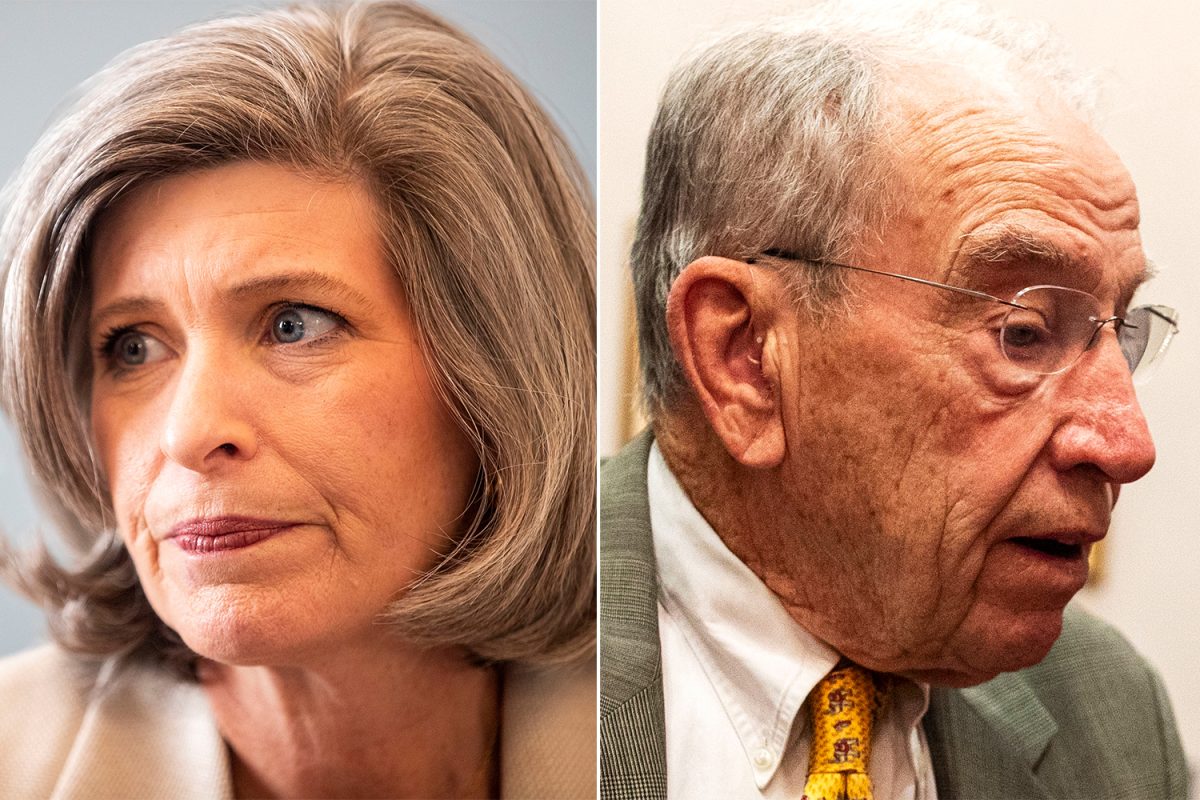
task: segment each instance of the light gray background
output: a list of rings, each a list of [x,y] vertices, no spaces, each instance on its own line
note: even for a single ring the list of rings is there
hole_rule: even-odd
[[[188,24],[279,3],[217,0],[0,0],[0,161],[0,178],[7,182],[50,121],[63,109],[77,86],[128,47],[172,32]],[[428,0],[422,4],[471,33],[504,62],[532,89],[563,129],[594,185],[596,178],[596,9],[594,0]],[[19,546],[29,546],[39,520],[24,461],[9,421],[0,415],[0,531]],[[40,611],[0,583],[0,656],[24,649],[46,637]]]

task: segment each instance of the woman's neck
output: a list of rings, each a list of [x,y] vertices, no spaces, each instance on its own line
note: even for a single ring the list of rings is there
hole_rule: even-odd
[[[358,648],[338,647],[334,654],[294,667],[241,667],[202,662],[200,676],[221,733],[230,748],[235,797],[266,797],[495,797],[498,790],[497,740],[500,686],[497,670],[471,666],[462,654],[448,651],[416,652],[378,642]]]

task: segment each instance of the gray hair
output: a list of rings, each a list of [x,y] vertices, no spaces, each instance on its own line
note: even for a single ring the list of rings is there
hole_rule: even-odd
[[[19,429],[35,474],[80,562],[64,568],[42,553],[23,559],[0,551],[0,567],[49,612],[52,633],[64,648],[89,658],[139,657],[187,668],[195,657],[150,608],[114,523],[107,482],[92,448],[88,410],[91,365],[83,326],[89,312],[88,246],[96,220],[120,195],[156,179],[242,160],[278,163],[318,179],[363,181],[374,197],[384,249],[403,283],[435,385],[480,458],[477,500],[456,548],[386,612],[393,630],[419,645],[464,647],[484,661],[553,662],[590,653],[594,640],[594,219],[588,185],[566,143],[528,91],[473,40],[413,4],[382,2],[331,8],[302,6],[206,23],[130,50],[92,80],[77,104],[43,136],[6,192],[6,217],[0,232],[0,397]]]
[[[1012,69],[1046,83],[1073,109],[1090,120],[1096,95],[1095,80],[1074,70],[1063,48],[1047,28],[1013,21],[966,3],[930,2],[886,7],[827,4],[802,15],[745,28],[699,48],[674,71],[664,91],[648,138],[642,205],[631,256],[645,408],[652,415],[667,410],[685,386],[666,331],[666,303],[671,286],[686,265],[705,254],[744,259],[773,248],[827,261],[844,258],[854,243],[882,228],[896,195],[889,171],[888,131],[892,122],[886,89],[905,67],[934,63],[951,66],[983,44]],[[791,267],[787,278],[795,301],[814,312],[825,310],[842,289],[842,275],[816,266]]]

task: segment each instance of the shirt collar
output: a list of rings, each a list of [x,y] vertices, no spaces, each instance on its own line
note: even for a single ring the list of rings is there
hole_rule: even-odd
[[[794,732],[793,724],[809,692],[840,660],[839,653],[795,623],[775,594],[732,553],[691,502],[666,463],[656,442],[650,452],[647,476],[651,524],[658,575],[660,603],[677,624],[710,681],[735,730],[760,789],[764,788],[775,774],[792,734],[800,734],[807,725],[806,714]],[[906,730],[918,724],[928,707],[929,687],[900,679],[896,684],[893,710]]]

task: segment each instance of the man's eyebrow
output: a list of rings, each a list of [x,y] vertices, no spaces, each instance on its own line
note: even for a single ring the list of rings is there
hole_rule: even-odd
[[[967,277],[981,268],[991,265],[1022,264],[1042,267],[1053,272],[1085,272],[1093,265],[1073,256],[1060,246],[1031,230],[1020,225],[1002,225],[988,228],[965,236],[960,244],[955,271]],[[1153,277],[1156,271],[1152,262],[1145,256],[1140,269],[1121,282],[1122,296],[1131,296],[1138,286]]]
[[[1054,269],[1072,269],[1081,266],[1078,261],[1058,245],[1021,226],[1004,225],[973,232],[963,237],[956,262],[963,265],[963,269],[969,271],[972,267],[993,264],[1032,264]]]
[[[224,291],[224,295],[234,300],[241,300],[265,294],[283,294],[303,291],[336,297],[369,309],[373,308],[373,303],[361,292],[335,277],[318,271],[304,271],[263,276],[250,279],[237,284]],[[162,311],[166,305],[161,300],[145,295],[138,295],[119,299],[90,314],[89,327],[96,328],[105,318],[153,313]]]

